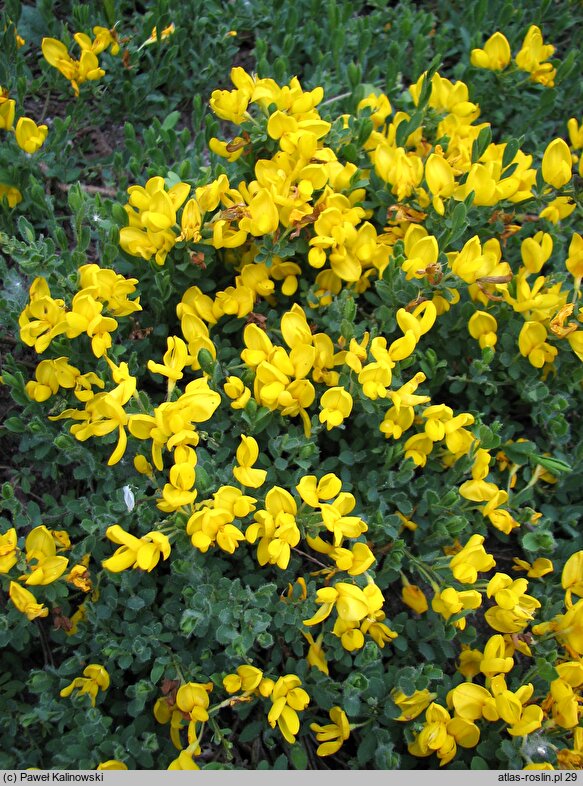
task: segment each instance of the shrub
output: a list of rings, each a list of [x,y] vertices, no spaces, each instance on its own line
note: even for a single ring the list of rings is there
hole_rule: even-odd
[[[276,7],[270,63],[258,16],[223,22],[212,3],[202,25],[218,28],[208,51],[232,55],[239,21],[255,30],[257,73],[238,65],[231,69],[232,90],[210,85],[208,115],[199,94],[192,99],[194,140],[185,124],[182,98],[209,85],[210,74],[186,65],[188,27],[164,8],[143,18],[126,11],[126,30],[92,24],[85,6],[73,10],[75,49],[67,27],[53,24],[42,37],[40,75],[30,75],[16,37],[43,19],[12,4],[4,35],[15,59],[0,75],[17,86],[0,104],[2,151],[5,340],[15,349],[3,359],[2,380],[12,399],[2,430],[10,439],[10,481],[2,485],[0,559],[3,603],[3,767],[172,769],[397,768],[580,768],[582,754],[579,730],[583,601],[579,484],[583,247],[575,222],[581,211],[581,118],[570,111],[579,54],[569,46],[567,15],[553,20],[562,48],[522,12],[482,35],[486,4],[476,5],[476,29],[452,43],[445,71],[440,64],[453,18],[443,18],[435,56],[409,75],[390,68],[383,85],[363,46],[389,12],[414,49],[436,17],[403,4],[392,12],[363,7],[353,41],[343,27],[354,4],[327,4],[331,47],[309,74],[320,30],[311,20],[299,51],[277,31],[286,6]],[[87,161],[85,133],[117,123],[126,149],[109,150],[98,170]],[[44,89],[70,96],[60,119],[24,110]],[[351,93],[327,94],[340,61]],[[103,107],[103,127],[89,116],[92,106]],[[347,62],[354,47],[363,49],[361,64]]]

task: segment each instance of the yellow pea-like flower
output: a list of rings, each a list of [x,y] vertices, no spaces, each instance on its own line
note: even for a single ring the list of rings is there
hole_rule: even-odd
[[[542,173],[544,181],[555,188],[559,189],[565,185],[571,180],[572,172],[572,162],[571,153],[567,144],[563,139],[558,138],[549,143],[544,153],[542,163]]]
[[[48,608],[41,604],[37,603],[35,596],[29,591],[15,582],[10,582],[9,589],[9,597],[17,609],[24,614],[26,614],[27,618],[31,621],[37,618],[48,616]]]
[[[20,117],[17,123],[15,131],[15,136],[17,143],[22,150],[29,154],[33,154],[43,145],[48,133],[48,128],[45,124],[38,126],[31,118],[25,117]]]
[[[505,36],[500,32],[496,32],[485,43],[483,49],[476,48],[471,51],[471,62],[473,66],[497,71],[502,70],[508,66],[511,58],[511,52],[509,43]]]
[[[476,311],[469,320],[468,325],[468,329],[472,337],[479,341],[479,345],[483,349],[487,347],[494,347],[497,342],[497,322],[493,315],[483,311]]]

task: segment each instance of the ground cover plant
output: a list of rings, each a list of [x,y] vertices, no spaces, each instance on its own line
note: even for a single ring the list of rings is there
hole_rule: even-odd
[[[582,55],[575,42],[583,20],[581,3],[322,3],[114,2],[83,4],[37,0],[36,5],[8,1],[0,19],[0,206],[2,470],[0,509],[0,767],[62,769],[578,769],[582,768],[583,594],[581,389],[583,380]]]

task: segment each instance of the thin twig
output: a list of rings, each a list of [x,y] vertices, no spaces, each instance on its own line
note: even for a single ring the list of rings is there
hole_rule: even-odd
[[[44,119],[45,119],[48,108],[51,95],[50,89],[49,91],[48,89],[47,93],[41,114],[40,120],[39,121],[39,125],[43,123]]]
[[[42,624],[37,618],[35,621],[37,625],[41,642],[45,664],[54,667],[54,662],[51,651],[46,638],[46,634]]]
[[[313,557],[310,555],[302,551],[296,547],[293,547],[293,551],[305,557],[309,560],[313,562],[323,568],[328,568],[331,566],[326,565]]]
[[[96,194],[102,194],[106,196],[115,197],[117,196],[117,190],[103,186],[92,185],[80,183],[81,188],[89,193]],[[77,184],[70,184],[56,183],[58,189],[64,192],[68,192],[72,186]]]

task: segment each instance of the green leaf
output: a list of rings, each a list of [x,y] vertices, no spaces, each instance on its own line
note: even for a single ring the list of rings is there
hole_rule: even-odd
[[[303,770],[307,769],[308,761],[308,757],[305,749],[298,744],[292,746],[289,758],[291,763],[295,769],[299,770]]]
[[[520,149],[521,141],[522,140],[513,138],[507,141],[504,151],[502,159],[502,170],[506,169],[513,161],[519,149]]]
[[[16,416],[13,416],[3,421],[3,426],[9,431],[13,433],[25,433],[25,427],[22,419]]]
[[[545,530],[538,530],[525,534],[521,539],[522,546],[525,550],[533,554],[544,554],[552,552],[556,547],[555,539],[551,533]]]
[[[104,11],[109,27],[113,28],[116,22],[115,13],[115,0],[103,0]]]
[[[572,466],[563,461],[552,457],[542,456],[538,454],[531,454],[531,460],[533,464],[538,464],[553,474],[567,473],[571,473],[573,470]]]
[[[554,665],[544,658],[540,657],[536,659],[536,668],[538,675],[549,683],[557,679],[559,675]]]
[[[153,666],[150,673],[150,679],[153,684],[157,684],[163,675],[166,670],[167,666],[163,663],[157,662]]]
[[[288,770],[288,757],[284,754],[280,754],[276,759],[273,764],[273,770]]]
[[[492,141],[492,129],[489,125],[481,129],[477,137],[473,143],[472,148],[471,159],[472,163],[476,163],[482,156]]]
[[[503,446],[504,452],[511,462],[521,465],[528,463],[533,455],[536,448],[535,444],[529,441],[525,441],[523,442],[516,442]]]

